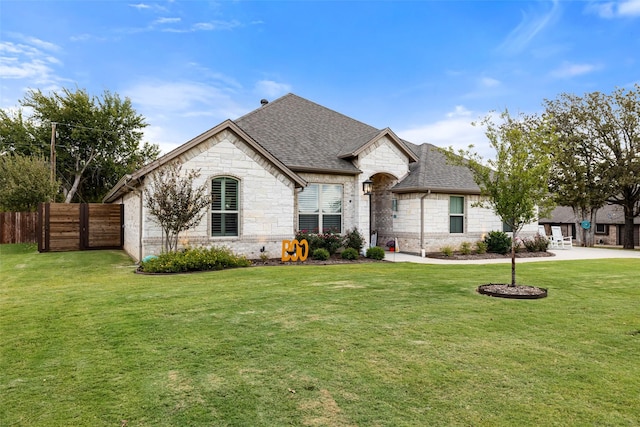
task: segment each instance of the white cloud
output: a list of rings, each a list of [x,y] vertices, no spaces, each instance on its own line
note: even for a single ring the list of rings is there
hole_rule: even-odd
[[[551,72],[551,76],[557,78],[569,78],[586,74],[596,71],[599,67],[595,65],[591,64],[575,64],[567,62],[563,64],[558,68]]]
[[[42,51],[39,47],[54,51],[59,49],[56,45],[34,38],[26,38],[19,35],[13,35],[17,38],[28,40],[32,44],[24,43],[0,42],[0,78],[5,79],[14,79],[29,80],[29,84],[42,85],[48,85],[65,80],[56,76],[54,66],[58,66],[62,64],[59,59],[49,54]]]
[[[561,11],[559,1],[553,0],[551,9],[543,14],[529,14],[522,11],[522,18],[518,26],[514,28],[499,47],[499,50],[504,51],[511,54],[518,53],[525,49],[535,37],[558,17]]]
[[[129,97],[138,112],[146,118],[149,125],[145,130],[145,139],[149,141],[160,145],[161,150],[165,153],[195,137],[226,119],[234,119],[246,113],[248,109],[238,104],[232,91],[227,89],[201,83],[188,81],[179,82],[159,81],[145,81],[122,91],[123,95]]]
[[[501,83],[499,80],[488,77],[484,77],[480,79],[480,84],[485,87],[496,87],[500,85]]]
[[[257,82],[255,87],[256,91],[260,96],[264,96],[272,98],[276,98],[288,93],[291,92],[291,85],[284,83],[280,83],[270,80],[262,80]]]
[[[615,2],[611,1],[607,2],[601,2],[591,3],[586,7],[587,12],[594,13],[602,18],[611,19],[621,17],[636,17],[640,16],[640,0],[623,0],[625,1]]]
[[[438,120],[434,122],[420,125],[407,129],[396,132],[401,138],[417,144],[425,143],[426,142],[444,148],[452,146],[455,149],[467,149],[470,144],[474,146],[474,150],[484,158],[490,158],[495,155],[490,147],[482,126],[475,126],[471,123],[481,118],[478,115],[462,106],[456,106],[454,110],[446,114],[444,119]]]
[[[181,18],[160,18],[155,21],[154,20],[154,24],[168,24],[177,23],[181,21]]]
[[[621,16],[640,16],[640,0],[627,0],[619,3],[618,8],[618,14]]]

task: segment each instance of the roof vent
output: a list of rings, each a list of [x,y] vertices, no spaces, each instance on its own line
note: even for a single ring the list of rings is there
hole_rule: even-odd
[[[263,106],[269,103],[270,102],[266,99],[261,99],[260,104],[261,102],[262,107]]]

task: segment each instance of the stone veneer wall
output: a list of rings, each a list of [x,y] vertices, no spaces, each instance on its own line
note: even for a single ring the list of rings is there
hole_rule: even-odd
[[[449,196],[459,196],[455,194],[442,194],[434,193],[426,195],[424,199],[424,245],[421,247],[420,236],[420,200],[425,194],[397,194],[398,211],[394,218],[394,232],[399,241],[400,250],[404,252],[420,253],[423,248],[427,252],[435,252],[440,251],[442,247],[450,246],[456,249],[464,242],[474,243],[482,238],[491,231],[502,231],[502,220],[490,209],[471,206],[480,199],[478,195],[465,195],[465,224],[464,233],[449,233]],[[537,232],[537,222],[525,226],[518,237],[533,237]]]
[[[264,252],[270,257],[280,257],[283,239],[292,239],[294,235],[294,184],[284,175],[233,133],[225,130],[202,143],[180,156],[179,160],[183,163],[183,170],[200,169],[200,176],[195,185],[205,184],[210,190],[212,178],[223,176],[229,176],[239,180],[239,193],[240,205],[238,237],[210,237],[211,216],[210,209],[206,212],[199,225],[180,234],[179,247],[192,246],[222,246],[256,260]],[[143,238],[143,256],[161,253],[163,240],[162,231],[143,208],[144,233]]]
[[[357,221],[361,230],[366,237],[367,242],[369,242],[369,197],[362,194],[362,183],[370,177],[374,179],[374,194],[372,198],[372,227],[378,230],[378,245],[384,246],[386,236],[395,233],[394,226],[396,221],[390,221],[391,211],[391,200],[394,196],[387,190],[409,173],[409,160],[406,156],[391,139],[385,136],[381,138],[362,152],[355,163],[363,172],[360,176],[357,183],[360,204],[357,214]]]

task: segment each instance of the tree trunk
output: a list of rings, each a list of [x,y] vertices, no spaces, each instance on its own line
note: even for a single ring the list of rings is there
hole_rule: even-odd
[[[634,249],[635,244],[634,239],[634,225],[633,206],[630,207],[625,204],[624,209],[625,220],[623,242],[623,249]]]
[[[576,230],[576,242],[578,246],[590,247],[594,246],[595,241],[595,237],[594,233],[595,229],[595,220],[598,209],[587,208],[575,208],[573,209],[576,220],[575,224]],[[591,226],[587,229],[582,228],[582,221],[588,220]]]
[[[516,271],[515,250],[515,240],[514,238],[512,242],[511,259],[511,286],[516,286]]]
[[[77,191],[78,188],[81,180],[81,173],[79,174],[75,174],[74,179],[73,185],[72,186],[67,193],[65,199],[65,203],[71,203],[72,200]]]

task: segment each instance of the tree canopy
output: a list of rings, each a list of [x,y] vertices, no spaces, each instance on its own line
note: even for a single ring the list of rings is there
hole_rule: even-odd
[[[191,170],[184,174],[181,173],[182,167],[178,162],[173,162],[158,170],[152,177],[151,185],[145,191],[146,198],[145,204],[154,220],[162,228],[164,235],[164,251],[169,252],[177,250],[179,232],[195,227],[200,221],[205,213],[204,209],[212,202],[206,183],[196,188],[193,183],[200,175],[200,170]]]
[[[476,204],[490,208],[512,229],[512,286],[516,285],[515,260],[515,247],[518,234],[526,224],[537,220],[538,216],[547,214],[554,205],[549,190],[548,182],[550,159],[544,147],[556,139],[549,122],[544,118],[521,115],[514,118],[506,111],[500,115],[501,123],[496,125],[490,115],[479,123],[486,128],[485,133],[496,154],[494,159],[484,159],[474,151],[471,145],[468,150],[460,150],[456,153],[450,147],[447,157],[456,164],[467,166],[472,172],[475,180],[481,191],[481,201]]]
[[[640,215],[640,85],[636,84],[633,89],[618,88],[610,95],[594,92],[581,96],[561,94],[556,100],[546,100],[546,109],[556,128],[558,143],[552,151],[554,162],[552,186],[560,203],[572,206],[577,214],[585,215],[590,214],[590,218],[581,217],[577,219],[588,219],[593,223],[595,211],[606,203],[623,206],[625,218],[623,245],[625,249],[634,249],[634,218]]]
[[[41,90],[30,90],[20,103],[23,109],[13,113],[4,110],[0,116],[0,151],[49,156],[51,141],[55,141],[55,154],[56,176],[60,180],[65,202],[77,200],[87,202],[99,201],[124,174],[129,173],[157,157],[160,151],[156,144],[142,143],[142,131],[147,125],[143,117],[136,112],[128,98],[122,99],[116,94],[106,91],[99,97],[90,95],[84,90],[64,90],[45,95]],[[27,111],[31,114],[25,117]]]
[[[53,201],[58,190],[59,182],[52,182],[50,178],[50,169],[44,158],[5,153],[0,156],[0,211],[19,212],[27,212],[36,210],[40,202]]]

